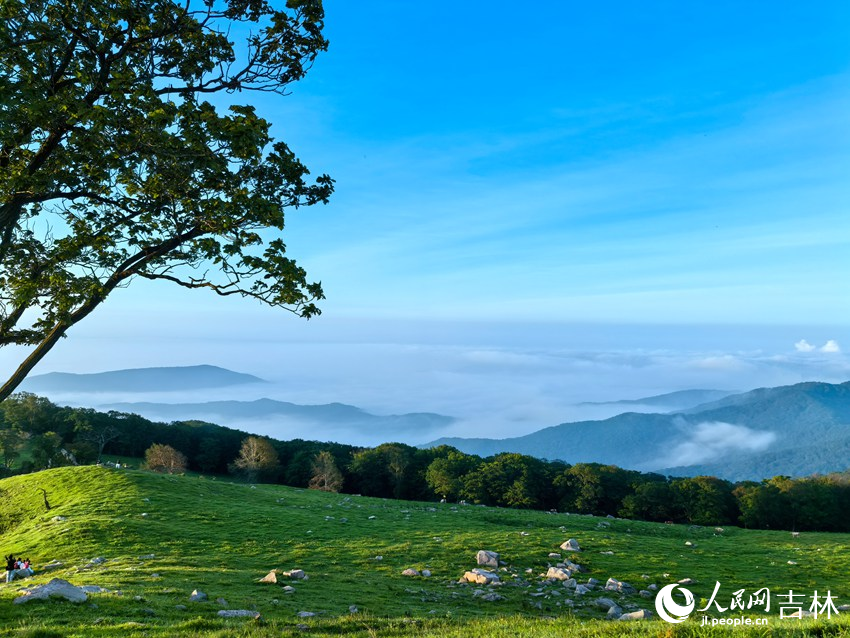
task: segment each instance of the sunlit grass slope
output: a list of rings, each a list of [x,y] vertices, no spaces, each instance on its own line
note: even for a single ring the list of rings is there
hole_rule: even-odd
[[[564,587],[542,584],[542,577],[562,541],[576,537],[584,551],[568,557],[589,569],[583,578],[618,578],[640,589],[692,577],[698,583],[689,587],[698,598],[707,598],[720,580],[726,606],[735,589],[832,593],[838,604],[850,603],[850,535],[769,532],[663,525],[571,515],[373,499],[272,486],[236,484],[208,478],[159,475],[140,471],[78,466],[0,480],[0,551],[30,557],[37,568],[54,559],[64,563],[64,568],[0,587],[0,635],[42,636],[248,636],[302,634],[325,635],[520,636],[725,635],[725,630],[700,627],[695,619],[674,627],[658,620],[626,623],[603,620],[604,612],[591,603],[601,592],[585,595],[570,609]],[[478,549],[498,550],[506,564],[500,601],[488,602],[474,595],[475,586],[456,584],[463,572],[474,567]],[[12,604],[22,587],[43,583],[57,576],[78,585],[97,585],[111,591],[94,595],[78,606],[64,601]],[[772,606],[769,625],[759,635],[850,635],[849,622],[780,620]],[[303,569],[310,579],[288,582],[296,591],[256,581],[274,569]],[[260,611],[261,619],[219,619],[217,598],[224,598],[228,608]],[[654,610],[652,599],[605,594],[622,604]],[[431,578],[401,576],[408,567],[431,570]],[[208,593],[209,601],[195,604],[188,599],[194,588]],[[46,510],[41,490],[45,491],[52,509]],[[302,619],[301,611],[317,614]],[[89,565],[98,556],[106,561]]]

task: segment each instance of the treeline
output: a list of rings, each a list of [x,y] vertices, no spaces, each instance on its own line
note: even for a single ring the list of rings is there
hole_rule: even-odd
[[[505,452],[485,459],[444,446],[424,450],[395,442],[369,448],[302,440],[278,441],[199,421],[156,423],[132,414],[55,406],[48,400],[29,394],[18,394],[0,404],[0,450],[3,474],[29,472],[59,465],[96,462],[105,451],[114,456],[140,459],[154,446],[169,446],[180,453],[188,470],[214,474],[238,473],[253,480],[397,499],[465,501],[473,504],[616,516],[651,521],[711,525],[741,525],[747,528],[850,532],[850,473],[795,479],[779,476],[764,481],[734,483],[713,477],[676,478],[593,463],[568,464]],[[260,456],[265,460],[252,464],[252,454]]]

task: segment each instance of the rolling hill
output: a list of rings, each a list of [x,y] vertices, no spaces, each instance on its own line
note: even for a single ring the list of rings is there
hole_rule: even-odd
[[[709,598],[717,581],[727,605],[734,589],[810,592],[829,590],[839,605],[848,602],[849,535],[809,533],[796,538],[788,533],[692,527],[574,515],[433,503],[396,501],[275,486],[232,483],[201,476],[174,476],[90,466],[61,468],[0,480],[0,523],[4,552],[29,556],[40,574],[0,586],[0,617],[4,635],[24,638],[114,636],[165,638],[209,636],[380,636],[415,637],[574,636],[581,638],[645,637],[671,633],[672,625],[653,619],[628,624],[605,620],[603,598],[611,599],[624,610],[654,609],[652,597],[594,589],[583,595],[545,577],[562,542],[575,537],[583,550],[568,556],[585,571],[576,575],[579,580],[615,578],[642,589],[690,578],[696,600]],[[779,620],[777,600],[769,611],[770,636],[807,637],[844,634],[850,627],[843,615],[827,620]],[[91,589],[81,605],[57,600],[12,604],[24,590],[56,577]],[[502,586],[459,584],[459,576],[476,565],[475,554],[480,548],[500,552]],[[728,634],[702,631],[699,614],[677,627],[676,635],[715,636]],[[257,612],[261,618],[221,618],[220,610]],[[278,585],[258,582],[273,569],[280,570]],[[286,579],[283,570],[303,569],[308,579]],[[430,571],[430,576],[402,576],[407,568]],[[194,589],[206,593],[207,601],[189,601]],[[62,564],[47,573],[43,567],[54,560]],[[42,489],[49,498],[51,510],[44,508]]]

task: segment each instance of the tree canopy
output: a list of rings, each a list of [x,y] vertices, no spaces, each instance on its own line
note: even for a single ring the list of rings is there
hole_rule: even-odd
[[[334,184],[326,174],[309,181],[309,172],[285,143],[273,140],[269,125],[249,103],[237,103],[240,94],[255,91],[285,94],[289,85],[303,77],[327,42],[322,35],[324,13],[320,0],[289,0],[281,11],[262,0],[193,1],[147,0],[0,0],[0,346],[28,345],[28,356],[0,391],[4,399],[69,328],[86,317],[117,288],[128,285],[133,278],[167,281],[191,289],[206,288],[219,295],[245,295],[308,318],[320,312],[314,302],[323,298],[322,285],[308,281],[306,272],[287,256],[282,236],[285,209],[327,202]],[[212,94],[229,96],[223,113],[206,98]]]

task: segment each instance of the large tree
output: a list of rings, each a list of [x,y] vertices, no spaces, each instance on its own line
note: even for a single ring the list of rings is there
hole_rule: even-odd
[[[310,182],[307,169],[284,143],[272,140],[269,123],[238,95],[257,91],[284,94],[288,85],[304,76],[317,54],[328,46],[321,33],[324,18],[321,0],[288,0],[280,11],[264,0],[0,0],[0,346],[28,345],[27,357],[0,390],[0,399],[7,397],[69,328],[86,317],[117,288],[128,285],[133,278],[168,281],[187,288],[206,288],[220,295],[244,295],[308,318],[319,312],[314,302],[323,297],[321,286],[308,281],[305,271],[287,256],[281,236],[285,209],[328,201],[333,181],[324,174]],[[218,107],[206,99],[216,93]]]

